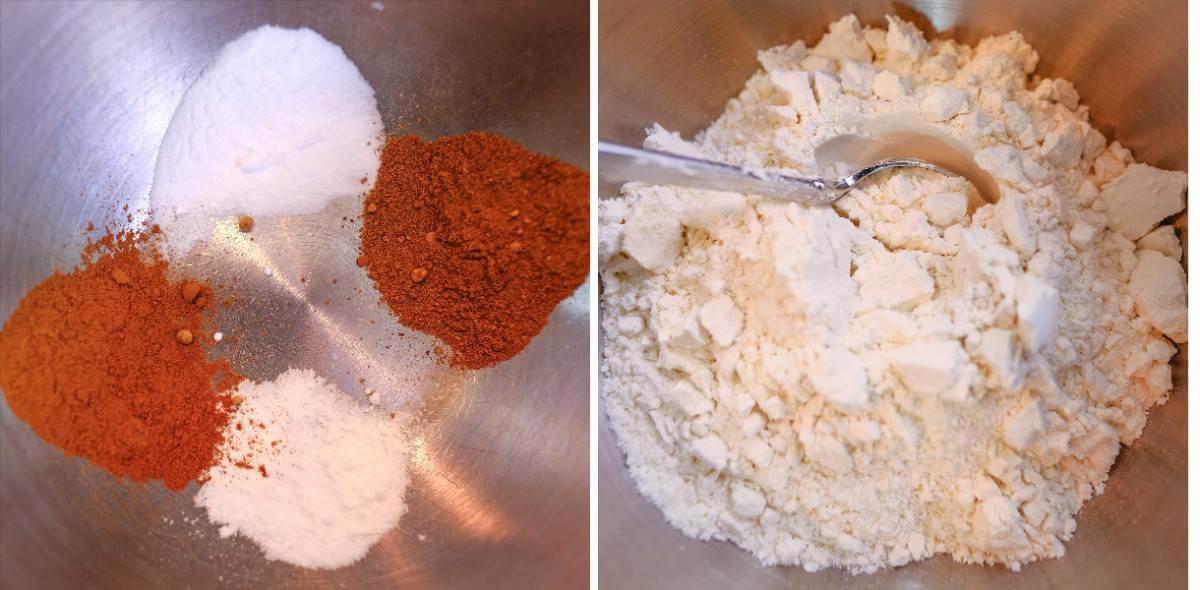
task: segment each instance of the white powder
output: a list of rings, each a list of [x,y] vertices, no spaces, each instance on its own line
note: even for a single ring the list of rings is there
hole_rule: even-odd
[[[965,144],[1000,185],[1002,200],[968,214],[966,182],[918,170],[891,172],[848,194],[832,208],[807,208],[750,196],[630,184],[619,198],[601,202],[599,242],[606,342],[602,393],[610,420],[640,492],[661,508],[668,521],[692,537],[733,541],[767,564],[838,567],[861,573],[946,553],[963,562],[1020,564],[1063,554],[1082,503],[1101,491],[1117,452],[1140,435],[1150,408],[1165,401],[1171,390],[1170,359],[1186,336],[1186,283],[1173,230],[1153,227],[1184,206],[1185,175],[1137,165],[1117,142],[1106,147],[1068,81],[1030,79],[1038,56],[1016,32],[986,39],[974,48],[946,40],[926,41],[912,25],[890,17],[887,31],[862,27],[852,15],[837,22],[811,52],[801,43],[760,52],[763,67],[717,121],[690,143],[656,125],[646,145],[742,165],[813,174],[815,146],[833,135],[861,131],[882,113],[914,116]]]
[[[206,509],[210,520],[221,525],[221,536],[240,534],[256,542],[268,558],[310,568],[338,568],[359,560],[405,513],[404,493],[408,483],[407,464],[409,449],[403,417],[356,405],[352,398],[308,369],[290,369],[272,382],[242,384],[235,394],[245,398],[225,431],[224,461],[209,471],[210,480],[202,486],[194,501]]]
[[[227,44],[186,92],[171,121],[160,148],[150,200],[156,222],[168,227],[171,248],[182,252],[211,233],[214,218],[243,214],[253,217],[313,213],[335,198],[357,195],[371,189],[379,163],[383,128],[372,89],[341,49],[310,29],[286,29],[264,25]]]

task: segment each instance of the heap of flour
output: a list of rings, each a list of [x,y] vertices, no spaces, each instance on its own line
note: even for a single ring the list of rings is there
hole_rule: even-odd
[[[1165,401],[1173,386],[1168,362],[1186,336],[1186,293],[1179,238],[1162,220],[1184,209],[1185,175],[1134,163],[1128,150],[1094,130],[1069,81],[1031,78],[1038,56],[1017,32],[985,39],[974,48],[948,40],[927,41],[912,24],[889,17],[887,30],[865,27],[847,15],[812,49],[800,43],[760,52],[762,68],[717,121],[689,142],[656,126],[646,146],[748,166],[814,174],[814,147],[830,136],[861,130],[880,114],[911,116],[964,143],[1000,186],[1002,200],[969,213],[966,182],[916,169],[883,174],[829,208],[808,208],[742,195],[632,184],[600,208],[605,349],[602,398],[639,490],[661,508],[670,523],[696,538],[731,540],[769,564],[839,567],[862,573],[946,553],[963,562],[1020,564],[1062,554],[1082,503],[1100,492],[1121,446],[1139,437],[1150,408]]]
[[[226,428],[222,462],[207,473],[209,478],[195,497],[196,504],[205,508],[210,520],[221,525],[221,536],[239,534],[253,540],[269,558],[304,567],[331,569],[348,565],[362,558],[373,544],[394,527],[406,510],[404,499],[408,482],[407,459],[410,448],[404,417],[369,406],[360,406],[349,396],[308,369],[290,369],[271,382],[242,384],[235,394],[243,399]]]
[[[292,29],[264,26],[246,33],[225,46],[186,92],[169,125],[159,152],[150,200],[155,222],[170,230],[166,234],[170,252],[184,253],[194,242],[209,237],[216,219],[236,215],[265,216],[316,213],[334,198],[362,195],[373,186],[382,147],[383,127],[372,88],[341,49],[310,29]]]

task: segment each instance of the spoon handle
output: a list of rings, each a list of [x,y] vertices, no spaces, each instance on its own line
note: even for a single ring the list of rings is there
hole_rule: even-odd
[[[598,146],[599,173],[603,178],[616,181],[638,181],[652,184],[681,186],[699,189],[761,195],[811,205],[826,205],[836,200],[840,195],[828,181],[796,177],[764,171],[752,173],[732,165],[663,152],[636,148],[599,141]]]

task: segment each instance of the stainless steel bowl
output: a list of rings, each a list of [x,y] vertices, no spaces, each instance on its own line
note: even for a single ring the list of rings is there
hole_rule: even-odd
[[[636,146],[644,136],[644,129],[656,121],[689,137],[716,117],[757,68],[755,51],[800,38],[814,44],[830,22],[852,11],[869,24],[882,26],[884,14],[897,14],[917,23],[927,33],[973,42],[986,35],[1020,30],[1040,54],[1039,74],[1072,79],[1101,130],[1130,147],[1137,158],[1164,168],[1185,169],[1187,160],[1186,6],[1170,0],[1120,0],[1099,4],[1078,0],[1051,2],[1016,0],[992,2],[937,0],[897,3],[879,0],[849,2],[772,0],[750,2],[601,0],[599,16],[599,137]],[[1075,536],[1062,559],[1035,562],[1016,574],[1002,568],[957,564],[944,557],[869,576],[853,577],[834,570],[807,575],[801,568],[764,568],[750,555],[728,543],[706,543],[687,538],[667,524],[658,510],[638,495],[601,410],[599,461],[599,573],[602,586],[640,588],[1011,588],[1160,588],[1181,586],[1186,578],[1187,513],[1186,348],[1176,357],[1175,394],[1165,406],[1153,410],[1143,437],[1120,455],[1104,493],[1084,506]],[[601,185],[601,199],[615,189]]]
[[[386,393],[387,405],[415,409],[420,448],[411,461],[407,516],[360,563],[334,572],[312,571],[265,560],[250,541],[222,538],[191,500],[195,486],[181,494],[121,482],[80,459],[66,459],[0,404],[0,586],[6,588],[419,587],[552,587],[584,583],[588,561],[588,324],[585,288],[557,309],[548,326],[522,355],[493,369],[468,374],[451,371],[426,358],[430,339],[397,328],[354,260],[358,242],[354,199],[309,216],[260,221],[252,244],[229,231],[187,262],[187,270],[224,282],[249,304],[219,320],[225,334],[242,336],[237,362],[252,379],[271,379],[289,365],[312,367],[361,400],[368,386]],[[342,47],[375,89],[388,131],[433,137],[476,129],[500,132],[530,147],[585,167],[588,161],[588,5],[584,2],[364,2],[157,2],[140,4],[0,3],[0,317],[8,317],[24,293],[53,270],[74,266],[86,223],[121,222],[120,206],[145,207],[159,142],[184,91],[223,44],[262,24],[310,27]]]

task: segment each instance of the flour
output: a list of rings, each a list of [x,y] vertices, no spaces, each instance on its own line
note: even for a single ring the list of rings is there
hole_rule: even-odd
[[[290,369],[271,382],[243,384],[235,394],[244,398],[226,430],[225,456],[221,464],[211,469],[194,502],[207,510],[209,519],[221,526],[221,536],[240,534],[256,542],[268,558],[304,567],[334,569],[360,560],[372,545],[395,526],[406,510],[404,495],[408,483],[407,458],[409,450],[402,417],[356,405],[352,398],[307,369]]]
[[[1031,79],[1038,56],[1017,32],[986,39],[974,48],[947,40],[925,40],[913,25],[892,17],[886,30],[865,28],[848,15],[811,51],[800,43],[759,52],[760,70],[714,123],[690,142],[656,125],[645,145],[755,168],[815,174],[814,147],[832,136],[864,130],[877,115],[904,114],[962,142],[999,185],[1002,200],[969,213],[967,182],[915,169],[887,173],[850,192],[832,208],[808,208],[744,195],[629,184],[620,198],[601,201],[599,241],[605,345],[602,398],[636,486],[690,537],[733,541],[767,564],[801,565],[809,571],[838,566],[860,574],[945,553],[969,563],[1021,564],[1063,554],[1083,502],[1101,492],[1119,448],[1140,436],[1149,409],[1166,400],[1172,387],[1169,361],[1186,335],[1186,284],[1174,229],[1155,225],[1184,208],[1185,175],[1137,164],[1119,143],[1104,144],[1069,81]]]
[[[226,45],[186,92],[171,121],[161,146],[150,198],[156,222],[170,228],[168,237],[172,250],[182,253],[196,241],[209,236],[215,218],[241,214],[259,217],[317,212],[333,199],[359,195],[372,187],[379,162],[383,129],[373,90],[341,49],[310,29],[286,29],[266,25],[247,33]]]

